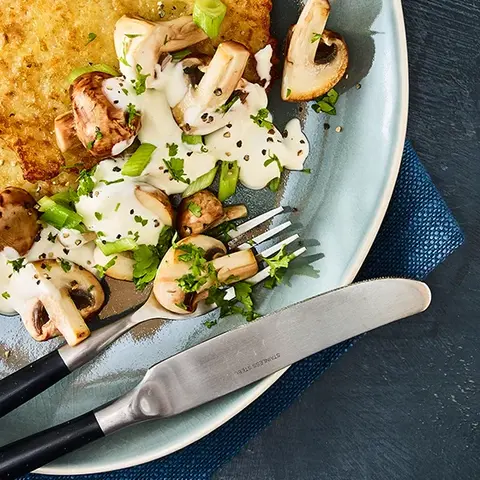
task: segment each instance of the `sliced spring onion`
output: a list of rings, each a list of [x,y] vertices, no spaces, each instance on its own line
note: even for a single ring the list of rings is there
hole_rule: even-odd
[[[45,213],[39,218],[43,221],[59,229],[64,228],[73,228],[78,229],[83,219],[79,214],[67,207],[56,202],[48,197],[43,197],[38,202],[40,206],[39,210]]]
[[[203,137],[200,135],[188,135],[184,133],[182,133],[182,142],[186,144],[193,145],[199,144],[203,144]]]
[[[78,201],[78,196],[74,190],[70,189],[68,190],[63,192],[59,192],[53,195],[52,194],[51,200],[52,200],[56,203],[63,205],[67,207],[71,207],[69,206],[77,201]]]
[[[82,67],[77,67],[68,75],[67,80],[69,84],[73,83],[78,77],[84,74],[97,71],[106,73],[110,74],[114,76],[120,76],[119,72],[113,67],[109,65],[103,64],[95,64]]]
[[[218,197],[222,202],[231,196],[235,193],[238,180],[239,176],[240,167],[238,166],[237,161],[229,162],[223,161],[221,166]]]
[[[122,174],[128,176],[139,176],[150,162],[152,154],[156,150],[156,146],[148,143],[143,143],[134,153],[127,161],[124,165],[122,169]]]
[[[132,251],[137,249],[138,247],[137,243],[131,238],[123,238],[112,242],[108,242],[104,243],[98,239],[96,242],[97,246],[99,247],[103,254],[107,256],[127,251]]]
[[[217,172],[218,168],[217,166],[212,169],[206,173],[199,177],[192,183],[188,186],[186,190],[182,193],[182,197],[185,198],[194,194],[209,187],[213,182]]]
[[[220,0],[195,0],[193,11],[193,22],[204,31],[210,38],[214,38],[218,36],[220,29],[220,27],[226,14],[227,8]]]

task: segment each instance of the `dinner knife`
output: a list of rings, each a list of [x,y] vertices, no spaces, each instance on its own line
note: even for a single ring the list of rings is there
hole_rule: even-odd
[[[149,368],[143,379],[134,389],[110,403],[74,419],[0,448],[0,479],[16,478],[102,437],[134,424],[154,419],[171,417],[218,398],[261,379],[321,350],[378,327],[423,311],[429,306],[431,298],[429,288],[421,282],[403,279],[380,279],[355,284],[317,296],[266,316],[254,322],[220,335],[171,357]]]

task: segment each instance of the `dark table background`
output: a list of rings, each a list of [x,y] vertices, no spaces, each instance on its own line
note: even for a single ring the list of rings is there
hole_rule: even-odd
[[[294,405],[245,447],[241,453],[217,472],[214,480],[269,480],[300,479],[304,480],[389,479],[453,480],[480,479],[480,400],[477,393],[480,380],[480,321],[480,0],[403,0],[407,32],[410,73],[410,107],[408,136],[466,234],[467,242],[427,279],[433,293],[432,306],[427,312],[367,335],[309,388]]]

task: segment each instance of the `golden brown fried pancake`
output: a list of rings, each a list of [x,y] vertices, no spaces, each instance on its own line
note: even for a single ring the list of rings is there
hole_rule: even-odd
[[[56,116],[69,110],[68,84],[66,77],[74,68],[85,65],[89,62],[118,66],[113,43],[113,32],[116,21],[124,14],[133,14],[152,20],[166,19],[191,13],[193,0],[164,2],[163,13],[158,10],[162,2],[152,0],[3,0],[0,18],[0,191],[8,185],[22,187],[39,196],[63,189],[75,180],[76,175],[62,168],[64,160],[56,146],[53,130],[53,122]],[[206,41],[198,45],[198,51],[213,55],[214,46],[226,39],[241,42],[254,53],[270,42],[270,12],[273,0],[223,0],[228,8],[220,36],[214,42]],[[93,165],[93,159],[85,152],[84,158],[68,159],[69,165],[86,160],[86,167]],[[255,78],[254,64],[249,64],[246,77],[251,79]],[[96,33],[96,39],[87,44],[88,33]]]

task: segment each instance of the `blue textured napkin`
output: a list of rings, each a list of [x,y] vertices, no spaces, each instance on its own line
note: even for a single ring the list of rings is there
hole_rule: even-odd
[[[422,279],[464,242],[463,233],[418,158],[409,142],[405,146],[402,165],[391,203],[381,229],[358,278],[363,279],[385,276],[397,276]],[[110,473],[87,476],[47,476],[29,475],[24,479],[35,480],[87,480],[192,480],[209,479],[217,468],[233,456],[252,438],[293,402],[302,391],[306,388],[352,345],[353,341],[348,341],[324,351],[294,365],[265,393],[251,405],[230,421],[206,437],[192,445],[163,459],[135,467]]]

